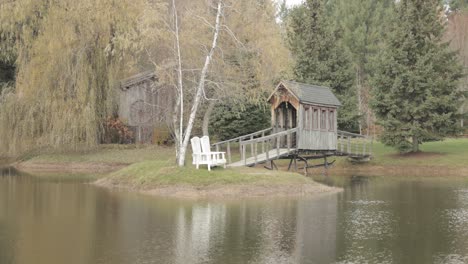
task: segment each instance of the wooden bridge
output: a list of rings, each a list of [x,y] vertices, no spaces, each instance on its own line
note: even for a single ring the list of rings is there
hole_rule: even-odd
[[[272,168],[275,166],[274,161],[281,159],[290,159],[291,161],[288,169],[292,169],[292,165],[297,170],[297,162],[305,162],[304,168],[306,173],[308,168],[323,166],[327,167],[334,162],[329,163],[327,158],[334,156],[347,156],[351,161],[358,162],[364,162],[369,161],[372,155],[372,149],[373,141],[372,137],[357,134],[343,131],[337,131],[337,142],[336,147],[330,150],[320,150],[300,149],[297,147],[299,127],[275,133],[273,127],[250,134],[213,144],[217,151],[225,151],[228,164],[229,167],[254,166],[261,164],[270,163]],[[319,165],[310,165],[309,160],[324,159],[324,163]]]
[[[372,155],[372,138],[357,134],[337,130],[338,125],[337,118],[341,104],[329,87],[327,87],[282,80],[268,99],[271,107],[271,128],[214,144],[216,151],[226,151],[228,166],[234,167],[245,166],[254,166],[258,164],[270,163],[270,169],[276,166],[274,161],[281,159],[290,159],[289,169],[293,168],[297,170],[297,162],[304,162],[304,167],[306,174],[308,168],[323,166],[327,167],[335,162],[328,162],[328,158],[332,156],[346,156],[352,161],[359,162],[368,161]],[[324,159],[323,164],[311,165],[309,160]]]

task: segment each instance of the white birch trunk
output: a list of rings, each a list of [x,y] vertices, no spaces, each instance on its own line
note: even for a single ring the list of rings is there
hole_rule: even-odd
[[[203,95],[205,83],[205,79],[214,53],[218,42],[221,21],[222,9],[222,0],[219,0],[217,8],[216,23],[215,23],[213,39],[212,46],[205,60],[203,68],[201,72],[196,94],[194,100],[189,118],[185,132],[183,136],[183,141],[179,148],[178,153],[177,164],[181,167],[185,165],[185,158],[188,145],[194,123],[199,105],[201,101]]]
[[[173,0],[172,3],[173,14],[174,24],[174,32],[175,38],[174,47],[176,60],[178,65],[177,74],[177,80],[176,87],[177,93],[176,100],[173,111],[173,123],[175,140],[176,152],[176,161],[179,156],[180,147],[183,141],[183,100],[184,98],[182,80],[181,58],[180,51],[179,30],[178,17],[175,0]]]

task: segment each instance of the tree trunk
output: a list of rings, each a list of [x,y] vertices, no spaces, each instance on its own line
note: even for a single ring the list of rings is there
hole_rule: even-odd
[[[356,70],[357,93],[358,105],[358,114],[360,115],[359,120],[359,134],[362,135],[362,93],[362,73],[361,68],[359,65]]]
[[[180,151],[183,144],[183,131],[184,109],[184,95],[183,84],[182,67],[182,63],[180,47],[179,30],[178,17],[175,0],[172,1],[175,36],[175,45],[177,65],[177,82],[176,86],[177,92],[177,99],[176,103],[174,107],[173,118],[173,124],[176,146],[176,160],[178,161],[181,154]]]
[[[212,100],[209,104],[207,109],[204,115],[203,123],[202,128],[204,137],[205,136],[209,136],[209,129],[210,119],[216,103],[216,101]]]
[[[222,0],[219,0],[217,10],[216,21],[214,29],[212,46],[207,56],[206,56],[204,65],[200,74],[200,78],[198,84],[197,90],[191,110],[189,118],[186,129],[184,134],[184,138],[182,144],[179,148],[179,154],[177,163],[179,167],[185,166],[185,158],[188,145],[193,127],[196,117],[198,108],[202,98],[204,91],[205,85],[205,81],[208,70],[218,43],[219,32],[221,25],[221,17],[223,9],[222,6]]]
[[[417,136],[413,135],[412,138],[412,146],[413,144],[412,152],[419,152],[419,141]]]

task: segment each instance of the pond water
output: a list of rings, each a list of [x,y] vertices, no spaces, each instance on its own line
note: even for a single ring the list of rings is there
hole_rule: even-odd
[[[305,199],[254,199],[225,202],[221,201],[181,201],[102,189],[88,184],[80,177],[68,177],[66,181],[59,177],[34,177],[6,169],[0,173],[0,264],[32,264],[95,263],[99,264],[184,263],[468,263],[468,179],[438,178],[333,177],[322,180],[345,188],[344,192]]]

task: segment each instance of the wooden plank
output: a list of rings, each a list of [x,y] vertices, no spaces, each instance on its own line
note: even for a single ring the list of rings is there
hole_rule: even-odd
[[[269,160],[280,159],[278,158],[284,157],[290,155],[290,153],[285,148],[281,148],[279,151],[279,156],[277,156],[277,149],[273,149],[269,151],[266,153],[262,153],[258,155],[257,156],[257,164],[265,163]],[[251,157],[244,160],[227,165],[230,167],[234,167],[251,166],[255,164],[255,157]],[[268,154],[268,158],[267,160],[267,156]]]
[[[245,139],[250,137],[251,136],[257,136],[263,133],[269,132],[274,129],[271,127],[260,131],[259,131],[249,134],[238,137],[231,139],[215,143],[216,144],[224,144],[230,142],[234,142],[241,141]]]
[[[289,133],[290,133],[294,132],[298,130],[298,128],[296,128],[292,129],[283,131],[270,135],[266,136],[262,138],[258,138],[246,141],[243,141],[244,144],[249,144],[255,142],[257,143],[271,139],[275,139],[279,136],[285,136]]]

